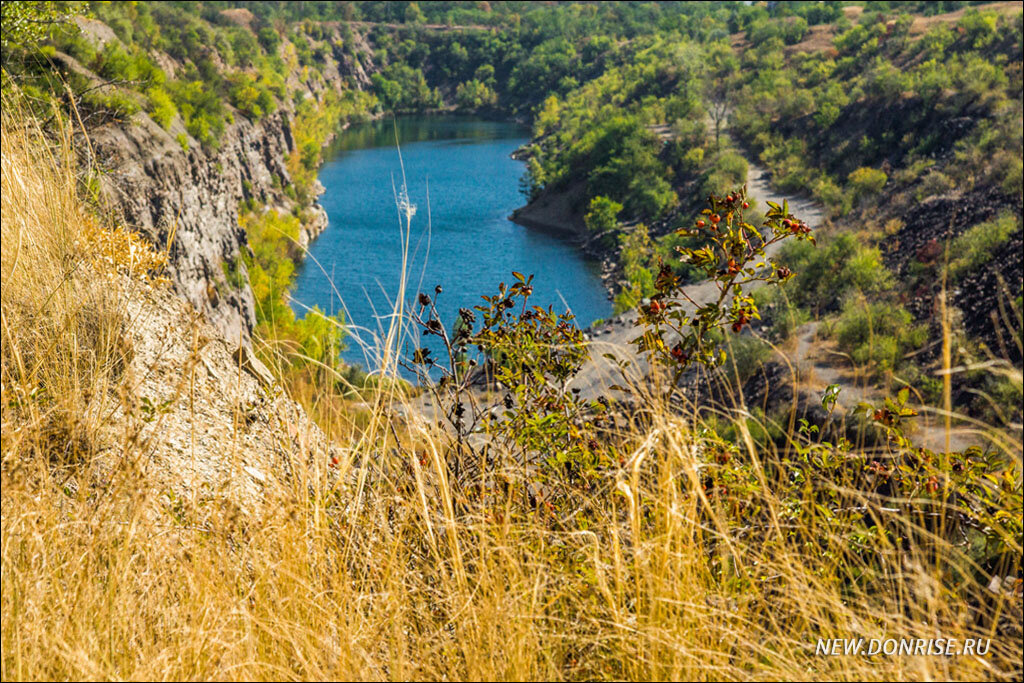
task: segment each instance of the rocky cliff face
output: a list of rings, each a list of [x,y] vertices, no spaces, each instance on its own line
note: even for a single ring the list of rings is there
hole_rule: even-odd
[[[282,190],[292,183],[285,161],[295,149],[289,100],[284,100],[279,111],[254,123],[237,111],[214,149],[205,148],[188,133],[177,115],[166,131],[142,111],[126,122],[108,122],[90,131],[90,146],[99,165],[104,193],[128,226],[141,232],[157,247],[168,250],[169,276],[177,291],[206,316],[229,341],[247,343],[256,320],[254,298],[248,286],[234,287],[229,280],[246,282],[248,274],[240,256],[249,248],[239,221],[239,204],[246,199],[286,213],[296,204]],[[319,73],[298,69],[288,77],[288,90],[320,101],[326,89],[365,88],[370,82],[368,71],[341,48],[339,28],[335,25],[322,44],[333,48],[325,51]],[[109,27],[93,18],[78,21],[83,35],[98,47],[119,39]],[[321,206],[313,204],[298,240],[303,248],[327,226],[327,216]],[[63,68],[84,75],[98,88],[106,87],[101,79],[70,56],[59,52],[54,60]],[[165,53],[153,52],[150,56],[171,77],[183,66]],[[246,10],[228,11],[223,18],[248,28],[253,16]],[[372,54],[363,36],[355,32],[348,38]],[[227,270],[240,277],[228,278]],[[187,140],[187,150],[178,140]]]
[[[109,170],[103,180],[108,195],[123,213],[126,223],[144,233],[157,247],[169,249],[169,275],[177,290],[212,321],[230,340],[247,339],[255,320],[254,300],[248,287],[232,288],[225,275],[225,263],[245,275],[245,267],[239,257],[247,242],[238,222],[239,202],[251,198],[268,205],[283,205],[289,202],[278,189],[290,182],[284,159],[295,148],[287,112],[280,112],[256,124],[239,116],[227,129],[216,151],[204,150],[197,141],[190,139],[187,152],[176,140],[176,130],[166,131],[144,114],[137,114],[129,125],[104,126],[93,133],[93,142],[101,167]]]

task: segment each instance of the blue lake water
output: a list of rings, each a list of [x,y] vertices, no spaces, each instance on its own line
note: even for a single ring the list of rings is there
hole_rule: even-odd
[[[512,282],[512,270],[535,275],[531,303],[574,312],[581,328],[612,313],[596,264],[586,261],[577,248],[560,238],[514,224],[506,217],[525,201],[518,188],[525,167],[509,155],[528,140],[525,129],[510,123],[445,116],[402,118],[359,125],[340,134],[318,176],[326,191],[320,199],[330,219],[327,229],[311,244],[308,256],[299,268],[292,304],[299,316],[313,304],[328,312],[344,311],[351,329],[343,359],[373,369],[377,359],[372,349],[387,326],[402,274],[402,238],[394,193],[403,183],[399,155],[395,144],[396,128],[411,202],[417,206],[410,238],[406,301],[412,304],[421,290],[433,296],[435,284],[444,288],[437,305],[449,330],[459,308],[482,304],[481,294],[495,294],[499,282]],[[413,341],[406,341],[402,347],[412,348]]]

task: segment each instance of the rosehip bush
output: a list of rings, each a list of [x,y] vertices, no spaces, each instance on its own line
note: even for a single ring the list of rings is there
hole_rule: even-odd
[[[436,308],[437,288],[434,299],[422,293],[413,319],[424,335],[441,337],[448,359],[436,360],[426,347],[417,349],[407,367],[415,370],[444,412],[448,432],[454,439],[447,464],[457,484],[478,493],[502,490],[507,496],[533,507],[553,511],[573,504],[577,496],[593,489],[598,470],[607,460],[596,434],[610,407],[606,400],[585,400],[568,385],[590,357],[584,334],[575,324],[573,315],[530,304],[533,277],[514,272],[512,285],[500,284],[496,294],[482,296],[484,303],[471,310],[463,308],[451,335],[440,321]],[[429,380],[430,370],[442,372],[439,382]]]
[[[638,321],[644,332],[633,342],[654,361],[670,369],[675,386],[685,370],[696,364],[711,368],[719,366],[726,358],[720,344],[723,332],[739,333],[760,315],[749,289],[752,284],[778,285],[792,278],[793,272],[770,257],[775,245],[790,238],[815,242],[809,226],[789,213],[787,204],[779,205],[768,201],[769,210],[760,227],[744,222],[743,212],[749,208],[745,186],[723,197],[711,195],[707,207],[691,228],[679,229],[678,234],[702,239],[703,247],[677,247],[680,259],[699,271],[715,289],[715,295],[710,302],[697,301],[690,297],[680,279],[669,265],[662,263],[655,284],[655,293],[647,304],[640,307]]]
[[[1018,575],[1021,569],[1022,525],[1022,486],[1018,467],[1001,452],[971,448],[962,452],[940,453],[914,446],[905,432],[918,413],[906,403],[911,392],[905,388],[879,405],[861,403],[855,412],[864,418],[864,426],[881,434],[881,447],[869,449],[840,435],[825,439],[826,429],[802,419],[782,450],[760,449],[756,458],[734,440],[722,438],[715,429],[699,428],[700,490],[714,513],[736,537],[782,529],[790,543],[806,551],[843,558],[853,574],[844,580],[864,581],[887,562],[886,554],[908,547],[933,547],[939,537],[966,555],[982,586],[993,576]],[[830,419],[840,388],[832,384],[821,399]],[[948,576],[951,586],[973,578],[966,574]],[[720,542],[711,540],[709,552]]]

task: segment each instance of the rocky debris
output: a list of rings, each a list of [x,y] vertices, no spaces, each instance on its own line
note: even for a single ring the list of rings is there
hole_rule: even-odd
[[[907,283],[914,279],[912,271],[918,265],[938,267],[944,258],[946,245],[975,225],[991,220],[1007,209],[1016,210],[1011,200],[997,188],[990,187],[970,192],[931,197],[900,214],[905,223],[892,239],[883,243],[883,259],[885,264],[897,277]],[[983,268],[968,274],[950,292],[950,302],[961,312],[964,329],[971,337],[982,340],[999,356],[1019,361],[1019,351],[1009,339],[999,340],[1000,331],[1006,332],[1004,323],[995,324],[992,316],[1000,317],[1000,298],[1005,308],[1007,299],[1011,301],[1020,294],[1020,284],[1024,275],[1022,232],[1018,230],[992,261]],[[939,325],[937,303],[941,290],[941,278],[928,278],[912,291],[905,305],[916,319]]]
[[[105,424],[101,462],[112,468],[123,457],[136,458],[148,475],[161,484],[172,498],[188,495],[227,495],[243,508],[256,504],[269,482],[287,479],[300,461],[329,470],[332,459],[341,455],[297,403],[287,398],[268,371],[247,346],[240,349],[223,339],[201,314],[164,286],[131,284],[126,286],[124,313],[132,357],[122,378],[120,401]]]
[[[98,48],[102,48],[109,42],[113,42],[117,44],[122,44],[111,27],[103,22],[96,19],[83,16],[75,16],[74,21],[86,39],[94,43]]]
[[[953,294],[952,299],[953,305],[961,312],[964,329],[973,337],[982,340],[997,357],[1020,363],[1022,359],[1020,347],[1013,339],[1014,330],[1020,335],[1019,323],[1013,312],[1012,303],[1021,295],[1024,278],[1024,231],[1018,230],[1001,250],[996,263],[965,276]]]
[[[222,10],[218,13],[222,18],[241,27],[252,31],[256,20],[255,15],[249,10],[245,8],[232,8]]]
[[[906,277],[912,261],[928,257],[933,245],[944,246],[945,242],[958,236],[974,225],[992,219],[1008,204],[1005,196],[996,187],[962,194],[949,194],[930,197],[901,214],[904,224],[892,239],[885,241],[883,255],[886,266],[902,279]]]
[[[302,250],[306,250],[312,241],[322,233],[328,226],[328,217],[325,209],[321,205],[317,204],[313,207],[313,212],[311,220],[304,222],[299,234],[298,243]]]
[[[263,387],[272,387],[274,384],[274,379],[268,368],[258,359],[250,346],[246,345],[239,345],[232,353],[232,357],[240,369],[246,372],[256,379]]]

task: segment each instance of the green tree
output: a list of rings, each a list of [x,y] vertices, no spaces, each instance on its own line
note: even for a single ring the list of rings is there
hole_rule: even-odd
[[[605,196],[599,196],[591,199],[588,210],[584,218],[584,222],[589,230],[596,233],[603,233],[615,229],[618,225],[617,217],[623,209],[623,205]]]
[[[406,7],[404,14],[405,23],[421,24],[426,22],[426,18],[419,6],[417,2],[410,2]]]

